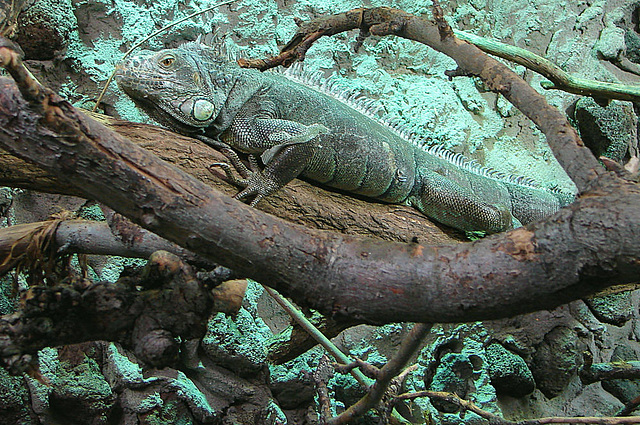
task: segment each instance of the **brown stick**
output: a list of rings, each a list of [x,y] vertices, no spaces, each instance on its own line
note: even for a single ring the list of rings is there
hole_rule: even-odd
[[[479,76],[490,89],[503,95],[519,110],[533,121],[544,134],[557,159],[582,192],[589,187],[589,183],[603,173],[602,168],[590,152],[583,144],[576,132],[562,113],[548,104],[543,96],[536,91],[506,66],[484,54],[479,48],[456,38],[440,12],[434,14],[435,22],[409,14],[400,10],[386,7],[361,8],[325,17],[321,17],[299,25],[297,33],[283,48],[279,55],[267,61],[242,61],[240,65],[265,69],[279,65],[287,66],[296,60],[301,60],[312,43],[321,37],[355,29],[363,29],[365,33],[380,36],[395,35],[423,43],[447,55],[457,62],[461,74]]]
[[[151,231],[216,262],[273,287],[300,305],[313,307],[323,312],[372,323],[407,321],[422,322],[455,322],[504,317],[559,305],[610,285],[636,281],[640,270],[640,248],[635,235],[640,234],[640,190],[636,184],[609,174],[602,175],[587,194],[571,205],[543,222],[469,244],[433,246],[389,242],[316,231],[287,223],[235,201],[172,167],[76,111],[73,106],[48,92],[40,104],[35,97],[33,106],[18,102],[16,98],[0,98],[0,145],[17,156],[21,156],[80,187],[88,197],[97,199]],[[0,48],[0,56],[7,54],[7,48]]]
[[[626,403],[624,407],[616,414],[616,417],[622,417],[630,415],[630,414],[640,406],[640,394],[633,399]]]
[[[327,421],[327,425],[332,425],[345,424],[362,415],[378,404],[384,395],[388,386],[392,379],[400,373],[419,346],[424,338],[430,332],[432,325],[428,324],[418,323],[406,334],[398,350],[390,360],[377,373],[375,382],[371,387],[367,394],[356,403],[339,415]]]
[[[65,253],[78,253],[102,255],[112,255],[136,258],[148,258],[154,252],[162,250],[171,252],[188,261],[204,261],[199,259],[192,253],[139,227],[135,236],[125,243],[114,236],[106,223],[86,220],[66,220],[55,224],[53,239],[55,250],[63,249]],[[49,226],[54,221],[40,222],[17,225],[0,229],[0,276],[13,268],[7,261],[7,266],[3,267],[3,260],[11,255],[18,257],[24,254],[26,249],[33,237],[39,230]]]
[[[472,412],[486,420],[491,424],[500,425],[533,425],[556,424],[583,424],[606,425],[639,424],[640,420],[640,416],[630,417],[549,417],[519,421],[515,421],[507,420],[490,412],[481,409],[473,403],[460,397],[454,393],[430,391],[421,391],[419,392],[402,394],[396,397],[397,400],[406,400],[424,397],[441,400],[457,405],[459,409]]]

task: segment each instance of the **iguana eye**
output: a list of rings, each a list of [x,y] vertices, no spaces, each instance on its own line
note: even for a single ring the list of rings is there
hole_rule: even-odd
[[[167,68],[171,66],[174,62],[175,61],[175,57],[171,55],[166,55],[168,56],[164,56],[159,62],[162,66]]]

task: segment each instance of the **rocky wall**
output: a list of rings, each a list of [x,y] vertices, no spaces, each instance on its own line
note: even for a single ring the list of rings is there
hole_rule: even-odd
[[[314,422],[314,390],[306,373],[314,368],[322,351],[318,347],[282,366],[269,365],[266,354],[272,337],[287,328],[288,320],[254,283],[240,312],[234,319],[220,315],[212,318],[204,341],[184,341],[181,365],[160,370],[143,368],[132,355],[114,344],[100,342],[43,350],[40,356],[40,377],[11,377],[0,370],[0,424],[171,424],[176,423],[301,424]],[[557,309],[495,322],[435,326],[417,360],[419,367],[407,382],[407,390],[450,390],[509,420],[557,415],[612,415],[625,403],[639,394],[639,382],[622,380],[583,385],[577,374],[588,350],[596,362],[639,359],[638,294],[628,292],[577,302]],[[347,90],[357,90],[384,103],[385,109],[430,143],[440,143],[501,171],[528,175],[550,187],[573,188],[537,130],[500,96],[488,91],[479,81],[465,77],[450,79],[443,72],[454,67],[453,61],[427,47],[393,37],[368,39],[359,53],[352,52],[355,33],[321,39],[308,53],[304,69],[335,76]],[[446,15],[453,27],[522,47],[546,57],[574,75],[608,81],[637,82],[640,59],[639,2],[630,0],[441,0]],[[92,107],[115,64],[133,43],[166,24],[212,4],[206,0],[28,0],[20,17],[15,38],[25,50],[29,67],[43,81],[80,107]],[[222,44],[229,57],[256,57],[272,54],[295,32],[294,16],[305,19],[362,6],[390,5],[420,15],[430,15],[430,1],[271,0],[241,0],[194,18],[149,41],[145,47],[155,49],[197,39]],[[593,151],[624,161],[637,145],[637,119],[633,103],[616,101],[609,103],[540,88],[540,76],[520,66],[509,65],[571,118]],[[407,325],[390,325],[379,328],[359,326],[336,337],[338,346],[379,366],[393,354]],[[4,190],[0,211],[5,217],[3,225],[43,219],[55,208],[88,211],[83,201]],[[463,418],[449,405],[420,400],[407,407],[416,423],[482,423],[481,419],[469,413]],[[113,84],[99,107],[103,112],[131,120],[148,121]],[[352,380],[337,376],[330,386],[339,411],[362,394]],[[114,259],[95,264],[96,278],[115,279],[123,261]],[[10,299],[0,300],[2,313],[13,309]],[[371,416],[361,423],[377,423]]]

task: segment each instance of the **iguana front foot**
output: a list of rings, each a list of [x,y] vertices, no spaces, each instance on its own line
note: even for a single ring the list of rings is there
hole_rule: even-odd
[[[201,135],[196,138],[221,151],[232,164],[243,178],[248,178],[252,171],[257,171],[254,167],[257,162],[255,158],[250,158],[250,168],[246,167],[238,155],[236,151],[231,148],[227,143]],[[227,175],[232,179],[231,174],[224,168],[223,163],[215,163],[210,166],[221,166]],[[224,165],[228,167],[228,163]]]
[[[300,175],[312,159],[314,150],[318,148],[314,141],[321,135],[330,132],[325,126],[317,124],[306,126],[299,125],[297,134],[293,134],[283,131],[271,135],[273,139],[269,143],[278,143],[262,152],[261,159],[265,165],[264,169],[259,170],[258,161],[254,155],[249,156],[250,171],[242,164],[246,172],[242,179],[238,178],[232,173],[229,164],[221,163],[214,164],[223,168],[231,182],[245,188],[233,197],[236,199],[241,200],[254,196],[249,205],[254,206],[263,198],[275,192]],[[236,163],[231,158],[233,165],[237,167]]]
[[[256,171],[250,172],[248,178],[239,178],[234,174],[230,165],[226,163],[214,163],[210,165],[222,168],[231,183],[244,189],[233,196],[234,199],[241,200],[255,196],[249,204],[250,206],[255,207],[260,200],[280,189],[283,185],[276,180],[270,179],[260,171]]]
[[[219,167],[225,172],[226,176],[231,182],[233,184],[237,186],[244,187],[248,186],[248,177],[252,174],[247,169],[248,173],[241,178],[238,178],[232,171],[231,166],[227,163],[220,162],[218,163],[213,163],[208,166],[211,167]]]
[[[252,207],[256,206],[260,200],[276,191],[281,187],[274,183],[276,182],[269,182],[261,172],[254,172],[246,181],[246,187],[234,196],[234,199],[241,200],[254,196],[253,200],[248,204]]]

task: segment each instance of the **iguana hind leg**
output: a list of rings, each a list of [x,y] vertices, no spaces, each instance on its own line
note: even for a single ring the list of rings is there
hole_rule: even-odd
[[[442,223],[462,230],[473,231],[483,231],[489,233],[496,233],[517,227],[521,224],[513,217],[510,211],[506,206],[489,204],[478,197],[470,190],[461,186],[455,182],[438,173],[429,170],[421,169],[421,181],[416,182],[416,192],[409,197],[407,202],[415,207],[431,218]]]

